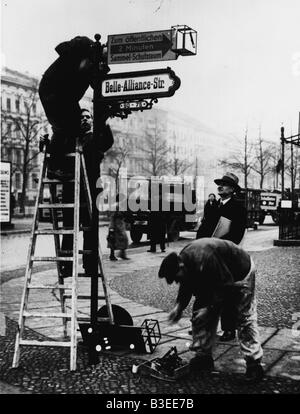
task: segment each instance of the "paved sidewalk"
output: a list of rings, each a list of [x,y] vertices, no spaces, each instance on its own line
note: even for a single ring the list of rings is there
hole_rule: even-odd
[[[12,221],[13,227],[11,228],[5,228],[5,227],[1,229],[1,236],[17,235],[30,233],[32,229],[33,217],[26,217],[24,218],[13,218]],[[110,223],[107,219],[101,218],[99,220],[99,226],[106,226]],[[41,230],[43,227],[46,228],[51,227],[51,223],[47,222],[40,222],[39,226]]]
[[[153,354],[136,354],[130,350],[111,353],[105,352],[107,358],[119,358],[123,361],[132,361],[132,365],[137,359],[140,361],[160,357],[168,351],[172,346],[176,346],[181,357],[187,361],[194,355],[187,349],[192,339],[188,333],[190,322],[189,318],[184,318],[174,325],[169,325],[167,313],[159,309],[133,302],[120,296],[117,292],[111,291],[112,303],[119,305],[126,309],[133,318],[135,326],[140,326],[145,319],[158,319],[162,335],[161,341]],[[264,352],[264,368],[268,378],[293,380],[300,388],[300,338],[290,329],[279,329],[261,326],[260,331]],[[126,275],[143,268],[158,267],[164,255],[159,253],[155,255],[140,251],[132,255],[130,261],[124,261],[112,262],[105,260],[105,269],[108,279],[119,277],[126,278]],[[0,311],[7,318],[0,331],[0,336],[10,335],[10,321],[16,321],[18,317],[20,301],[23,285],[23,278],[15,278],[3,284],[1,293],[2,297]],[[245,370],[245,363],[240,353],[237,341],[226,343],[217,343],[215,351],[215,370],[218,375],[225,374],[241,375]],[[58,291],[54,289],[50,292],[38,290],[31,295],[30,310],[42,309],[49,312],[61,311],[58,299]],[[42,319],[33,318],[27,325],[34,335],[40,335],[57,339],[62,337],[62,328],[58,320]],[[49,269],[33,274],[33,282],[43,280],[43,283],[53,283],[55,271]],[[46,354],[45,347],[38,347],[33,353],[40,363],[49,355],[49,347]],[[79,316],[89,316],[89,301],[81,302],[79,308]],[[90,284],[89,279],[80,282],[80,293],[89,293]],[[25,362],[30,362],[30,351],[26,347]],[[173,250],[180,250],[183,246],[179,243]],[[11,361],[6,361],[6,365],[10,367]],[[68,354],[66,354],[66,362],[68,367]],[[81,338],[79,331],[77,338]],[[64,366],[64,371],[69,370]],[[80,366],[78,372],[80,376]]]

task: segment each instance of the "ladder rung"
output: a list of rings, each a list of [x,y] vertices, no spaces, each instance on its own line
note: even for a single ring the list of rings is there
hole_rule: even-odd
[[[44,178],[43,181],[44,184],[65,184],[66,182],[67,181],[64,181],[56,179],[52,179]],[[68,179],[67,183],[74,182],[74,179],[70,179],[69,181]]]
[[[78,294],[77,299],[82,300],[90,299],[92,297],[89,295],[79,295]],[[71,299],[72,297],[72,295],[67,295],[69,294],[63,296],[65,297],[63,298],[67,299]],[[103,300],[107,298],[104,296],[98,296],[98,297],[99,300]]]
[[[78,273],[78,277],[91,277],[91,276],[89,273],[88,275],[85,273]],[[100,274],[97,275],[99,276],[97,277],[102,278],[102,275]]]
[[[65,347],[69,347],[71,346],[71,342],[53,341],[46,341],[28,340],[20,340],[20,345],[40,346],[54,346]]]
[[[63,313],[57,313],[59,312],[51,313],[42,313],[36,312],[38,313],[33,313],[25,311],[23,314],[24,317],[32,317],[51,318],[66,318],[71,319],[71,314]]]
[[[43,235],[50,234],[74,234],[74,230],[66,230],[60,229],[56,230],[50,229],[44,229],[42,230],[37,230],[36,229],[35,234],[41,234],[39,235],[45,234]]]
[[[74,203],[64,203],[66,204],[59,203],[55,203],[51,204],[47,203],[40,203],[38,206],[38,208],[74,208]]]
[[[61,250],[58,252],[62,255],[68,255],[68,254],[72,255],[73,253],[73,251],[71,250]],[[91,250],[85,250],[87,249],[81,250],[81,248],[78,252],[80,253],[78,254],[92,254],[93,251]]]
[[[90,322],[90,317],[77,317],[77,321],[81,322],[86,321]],[[103,318],[105,317],[97,317],[97,321],[106,322],[110,322],[110,318],[109,317]]]
[[[74,152],[70,153],[68,153],[63,156],[67,157],[73,157],[77,154]],[[50,154],[48,152],[46,155],[46,158],[50,158]]]
[[[31,256],[31,260],[34,261],[47,261],[51,262],[62,261],[73,261],[73,257],[58,257],[50,256],[52,257],[47,257]]]
[[[31,284],[31,283],[27,285],[28,290],[29,289],[63,289],[67,290],[68,289],[72,289],[72,286],[70,285],[65,285],[61,284],[53,285]]]

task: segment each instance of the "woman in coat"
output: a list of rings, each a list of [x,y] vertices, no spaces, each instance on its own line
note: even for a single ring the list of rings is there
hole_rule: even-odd
[[[110,256],[110,260],[114,261],[118,259],[115,255],[115,250],[120,250],[120,256],[124,261],[129,259],[126,254],[126,250],[128,247],[128,239],[126,231],[126,227],[124,213],[120,211],[115,211],[112,215],[110,221],[108,234],[107,239],[108,243],[107,246],[111,251]]]

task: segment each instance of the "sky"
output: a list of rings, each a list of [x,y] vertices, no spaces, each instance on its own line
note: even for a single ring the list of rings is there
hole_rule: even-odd
[[[170,29],[174,25],[185,24],[196,30],[198,35],[196,56],[179,56],[177,60],[146,63],[110,64],[111,73],[163,68],[170,66],[181,80],[181,85],[173,97],[161,98],[156,106],[166,109],[173,109],[189,115],[211,128],[229,137],[242,138],[247,126],[250,139],[256,139],[260,125],[263,139],[279,141],[281,125],[286,127],[286,137],[291,133],[297,133],[300,107],[300,0],[1,0],[1,48],[2,64],[12,69],[23,71],[40,76],[57,57],[55,50],[56,45],[77,35],[83,35],[93,38],[95,33],[101,33],[101,41],[105,44],[108,35]]]

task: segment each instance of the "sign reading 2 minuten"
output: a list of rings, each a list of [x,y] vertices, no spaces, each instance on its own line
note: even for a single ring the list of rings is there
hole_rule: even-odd
[[[170,68],[162,69],[114,74],[106,76],[102,83],[101,94],[102,99],[116,100],[120,100],[132,98],[151,98],[168,97],[174,95],[175,91],[180,87],[180,80]]]

